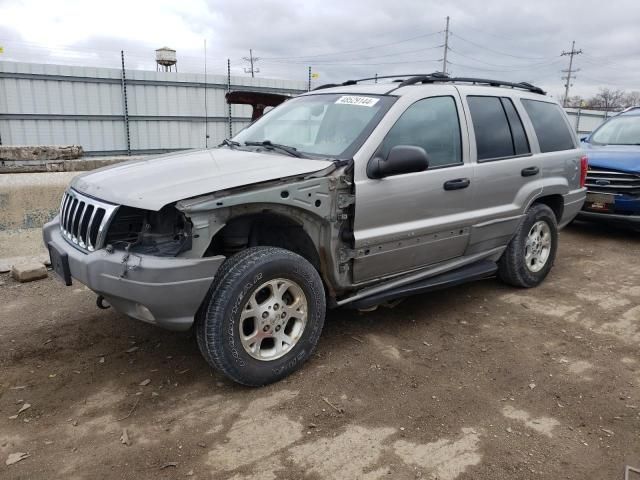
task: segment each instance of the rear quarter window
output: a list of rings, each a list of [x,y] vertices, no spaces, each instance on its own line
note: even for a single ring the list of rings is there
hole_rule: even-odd
[[[467,99],[473,124],[476,141],[477,153],[477,159],[480,161],[491,159],[509,157],[514,155],[513,143],[510,129],[506,114],[499,97],[481,96],[469,96]]]
[[[557,151],[570,150],[576,148],[574,141],[573,135],[564,117],[561,107],[557,104],[527,99],[520,99],[533,125],[539,144],[542,153]]]

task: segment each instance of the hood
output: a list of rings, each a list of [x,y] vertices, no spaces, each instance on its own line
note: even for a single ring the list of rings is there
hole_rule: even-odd
[[[588,157],[589,166],[599,168],[617,170],[628,173],[636,173],[640,174],[640,146],[612,145],[594,145],[590,143],[583,142],[581,145]]]
[[[130,161],[98,169],[75,177],[70,185],[77,191],[111,203],[157,211],[167,204],[184,199],[218,191],[288,177],[317,172],[332,165],[332,161],[303,159],[274,153],[260,153],[222,148],[203,150],[195,150],[158,156],[148,159]]]

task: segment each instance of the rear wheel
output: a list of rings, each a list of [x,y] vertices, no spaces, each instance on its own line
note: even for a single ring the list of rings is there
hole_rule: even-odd
[[[238,383],[251,386],[259,386],[274,382],[292,373],[306,361],[314,350],[323,326],[326,306],[323,286],[319,274],[309,262],[299,255],[283,249],[270,247],[254,247],[230,257],[220,269],[214,281],[208,302],[197,320],[196,333],[200,350],[207,362]]]
[[[546,277],[553,265],[557,251],[558,237],[557,221],[553,212],[546,204],[534,204],[529,210],[515,235],[512,239],[498,264],[498,275],[501,280],[508,284],[520,287],[529,288],[539,285]]]

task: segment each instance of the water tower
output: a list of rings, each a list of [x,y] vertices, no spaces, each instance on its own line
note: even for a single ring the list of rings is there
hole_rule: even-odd
[[[176,50],[170,48],[165,46],[156,50],[155,49],[156,55],[157,71],[162,71],[169,72],[173,70],[174,66],[177,73],[177,63]]]

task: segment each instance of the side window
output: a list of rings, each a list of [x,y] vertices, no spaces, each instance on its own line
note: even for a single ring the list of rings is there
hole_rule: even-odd
[[[474,128],[476,143],[478,161],[512,156],[515,154],[509,125],[506,114],[499,97],[481,96],[468,96],[467,101]]]
[[[456,105],[453,97],[444,96],[442,97],[432,97],[418,101],[409,107],[400,117],[385,137],[379,150],[379,154],[385,159],[392,147],[399,145],[405,145],[418,146],[424,148],[430,159],[430,168],[453,165],[462,163],[460,125]]]
[[[530,118],[537,136],[541,152],[549,152],[567,150],[576,148],[574,142],[573,136],[564,118],[560,107],[556,104],[534,100],[522,99],[522,103],[527,113]]]
[[[511,99],[502,96],[501,100],[510,125],[515,155],[522,155],[530,153],[530,148],[526,134],[521,120],[515,108]]]

